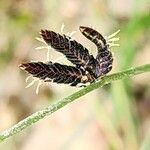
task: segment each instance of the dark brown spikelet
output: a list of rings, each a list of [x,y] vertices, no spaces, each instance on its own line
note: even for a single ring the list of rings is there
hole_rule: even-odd
[[[74,66],[61,65],[63,64],[48,62],[50,63],[36,62],[32,62],[28,63],[25,63],[20,65],[20,68],[24,70],[28,73],[40,79],[45,81],[46,82],[54,82],[59,83],[70,84],[71,86],[75,86],[79,83],[93,82],[94,79],[93,78],[89,73],[89,75],[85,75],[85,71],[79,68],[73,67]]]
[[[97,77],[103,76],[104,75],[108,73],[112,68],[113,59],[112,54],[109,50],[109,48],[108,44],[107,44],[105,39],[100,33],[93,29],[88,27],[80,26],[80,28],[79,28],[82,34],[96,45],[98,49],[98,52],[96,58],[96,66],[95,73]]]
[[[87,38],[94,43],[95,43],[95,44],[98,48],[100,51],[106,44],[106,40],[105,39],[100,33],[93,29],[88,27],[80,26],[79,28],[82,34]]]
[[[41,33],[40,33],[45,42],[53,48],[59,52],[60,52],[66,56],[68,60],[74,64],[78,67],[82,66],[84,68],[94,68],[95,64],[95,60],[93,56],[89,54],[88,50],[79,43],[77,41],[73,40],[69,37],[65,35],[61,35],[52,31],[45,30],[41,30]]]

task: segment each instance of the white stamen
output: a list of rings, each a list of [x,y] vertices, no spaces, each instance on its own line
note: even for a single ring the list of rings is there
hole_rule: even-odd
[[[119,41],[119,38],[112,38],[110,39],[106,40],[109,42]]]
[[[50,59],[50,51],[51,47],[41,38],[36,37],[38,38],[35,39],[45,44],[47,46],[42,46],[34,48],[37,50],[46,49],[47,49],[47,54],[46,57],[47,55],[46,60],[49,61]]]
[[[39,89],[42,84],[42,82],[43,81],[39,80],[36,90],[36,94],[38,94],[39,93]]]
[[[45,60],[50,61],[50,47],[47,47],[47,59]]]
[[[116,32],[112,34],[107,37],[106,38],[107,43],[109,46],[110,47],[116,46],[120,46],[120,45],[113,42],[119,41],[119,37],[115,37],[117,38],[113,37],[115,36],[121,31],[120,30],[116,31]]]
[[[54,63],[59,61],[65,58],[65,56],[62,56],[60,57],[56,59],[55,59]]]
[[[47,46],[42,46],[34,48],[37,50],[46,49],[49,47]]]
[[[47,45],[47,44],[42,38],[36,37],[35,39],[38,41],[43,43]]]
[[[33,75],[31,75],[29,76],[25,79],[26,84],[28,81],[32,76]]]
[[[73,31],[67,34],[70,36],[71,37],[78,31]]]
[[[111,47],[118,46],[116,47],[120,46],[120,44],[110,43],[108,43],[110,48]]]
[[[117,35],[120,31],[119,29],[117,32],[116,30],[116,32],[112,34],[107,37],[109,39]]]
[[[63,24],[65,23],[62,23],[61,28],[61,32],[63,35],[65,25]]]
[[[32,86],[35,82],[39,80],[40,79],[34,79],[24,88],[28,88]]]

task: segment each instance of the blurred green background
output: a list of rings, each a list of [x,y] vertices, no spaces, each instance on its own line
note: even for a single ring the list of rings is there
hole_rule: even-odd
[[[111,73],[123,70],[135,66],[150,63],[150,0],[66,0],[35,0],[0,0],[0,92],[0,131],[5,130],[31,114],[49,105],[53,102],[62,98],[78,90],[79,89],[63,85],[51,84],[42,86],[38,95],[35,94],[36,84],[30,88],[25,89],[26,84],[24,79],[28,76],[17,67],[20,63],[32,60],[46,61],[46,50],[35,50],[35,48],[43,45],[34,38],[38,37],[40,29],[49,29],[60,33],[61,23],[65,24],[64,33],[73,31],[77,31],[73,37],[89,49],[91,53],[96,54],[96,47],[81,34],[78,29],[80,25],[93,27],[101,33],[108,36],[119,29],[122,31],[119,34],[120,39],[119,43],[121,47],[116,47],[112,49],[114,56],[114,64]],[[82,99],[67,106],[50,116],[45,118],[31,127],[1,143],[0,144],[0,150],[58,150],[56,149],[65,150],[125,150],[123,149],[132,150],[150,150],[150,73],[146,73],[127,80],[117,81],[100,89],[94,91],[79,99]],[[60,57],[60,54],[52,50],[49,57],[53,61]]]

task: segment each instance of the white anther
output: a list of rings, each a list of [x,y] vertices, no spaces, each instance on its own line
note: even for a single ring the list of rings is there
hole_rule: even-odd
[[[107,37],[109,39],[117,35],[120,31],[120,30],[117,31]]]
[[[68,31],[67,35],[71,37],[78,31],[73,31],[69,33]]]
[[[25,88],[28,88],[32,86],[35,82],[39,80],[39,79],[34,78]]]
[[[119,37],[117,38],[113,38],[106,40],[109,42],[119,41],[120,38]]]
[[[39,46],[41,47],[37,47],[34,49],[39,50],[44,49],[48,49],[48,46]]]
[[[109,45],[109,47],[115,47],[113,46],[119,47],[120,45],[120,44],[108,43]]]
[[[26,84],[28,81],[32,76],[33,75],[31,75],[29,76],[25,79]]]
[[[36,94],[38,94],[39,93],[39,89],[42,84],[42,82],[43,81],[39,80],[36,90]]]
[[[63,35],[65,25],[63,24],[65,23],[62,23],[61,28],[61,30],[60,30]]]
[[[58,62],[66,57],[64,56],[62,56],[60,57],[56,59],[55,59],[54,63],[57,62]]]
[[[47,45],[47,44],[42,38],[36,37],[35,39],[38,41],[43,43]]]

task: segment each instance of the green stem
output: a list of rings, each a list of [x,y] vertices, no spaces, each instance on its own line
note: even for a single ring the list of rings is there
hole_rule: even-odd
[[[125,71],[120,72],[109,75],[102,78],[98,81],[80,90],[65,98],[52,104],[44,109],[35,113],[21,121],[17,124],[10,128],[0,133],[0,142],[4,141],[7,138],[20,132],[24,129],[38,121],[46,116],[51,114],[68,104],[72,102],[78,98],[100,87],[104,86],[104,85],[116,80],[118,80],[133,76],[139,74],[150,71],[150,64],[146,64],[146,65],[141,66],[129,69]]]

